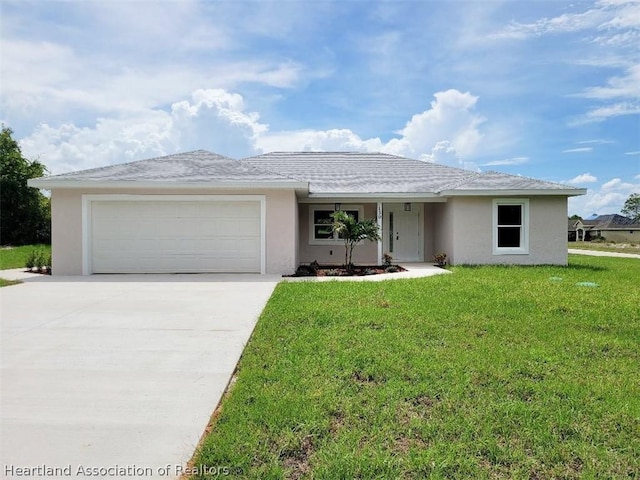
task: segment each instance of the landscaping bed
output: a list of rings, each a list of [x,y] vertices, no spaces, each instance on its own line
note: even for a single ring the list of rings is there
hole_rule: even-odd
[[[388,273],[394,273],[406,271],[407,270],[398,265],[354,265],[349,269],[343,266],[329,265],[321,265],[313,261],[310,265],[303,265],[299,266],[295,273],[291,275],[284,275],[287,277],[332,277],[355,276],[361,276],[376,275]]]

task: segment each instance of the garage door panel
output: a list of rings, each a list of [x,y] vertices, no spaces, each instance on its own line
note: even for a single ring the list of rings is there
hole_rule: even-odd
[[[261,207],[258,201],[154,201],[93,201],[91,205],[91,265],[93,273],[164,273],[197,272],[260,272],[262,243],[261,236]]]

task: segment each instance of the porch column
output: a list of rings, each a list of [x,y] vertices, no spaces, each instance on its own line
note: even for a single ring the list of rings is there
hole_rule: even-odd
[[[377,223],[380,234],[380,238],[377,243],[378,255],[378,264],[380,265],[382,264],[383,246],[382,236],[383,234],[382,230],[383,226],[383,209],[382,202],[378,201],[377,204]]]

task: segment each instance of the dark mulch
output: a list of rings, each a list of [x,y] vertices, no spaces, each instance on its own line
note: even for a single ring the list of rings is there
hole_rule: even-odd
[[[299,266],[295,273],[291,275],[284,275],[287,277],[320,277],[325,276],[330,277],[353,276],[362,276],[375,275],[387,273],[394,273],[406,271],[403,267],[396,265],[385,266],[375,265],[360,265],[354,266],[349,270],[342,266],[328,265],[320,265],[315,262],[309,265],[303,265]]]

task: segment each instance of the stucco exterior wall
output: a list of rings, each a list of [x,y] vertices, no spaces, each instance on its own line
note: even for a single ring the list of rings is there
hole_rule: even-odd
[[[449,199],[447,211],[444,216],[452,220],[452,237],[451,250],[447,252],[451,264],[519,264],[523,265],[540,264],[549,264],[566,265],[568,256],[566,241],[567,197],[539,197],[529,197],[529,254],[493,255],[493,197],[457,197]]]
[[[52,220],[52,274],[57,275],[82,275],[83,240],[82,235],[82,195],[87,194],[188,195],[266,195],[266,274],[284,274],[293,273],[297,267],[296,248],[298,229],[297,202],[294,190],[266,190],[262,191],[248,190],[211,190],[207,189],[187,190],[165,190],[147,189],[134,191],[121,189],[54,189],[51,196]]]
[[[344,262],[344,257],[345,253],[344,242],[340,241],[334,243],[330,245],[313,245],[309,244],[310,231],[310,208],[311,204],[301,204],[298,206],[299,226],[299,263],[304,264],[309,263],[315,260],[320,264],[333,265],[342,265]],[[374,265],[378,263],[377,254],[377,242],[364,241],[361,245],[356,246],[353,252],[353,263],[360,264]],[[376,219],[377,204],[364,204],[364,219]],[[313,204],[313,206],[325,206],[333,210],[334,204],[330,204]]]
[[[455,255],[453,245],[453,210],[450,206],[449,202],[445,203],[432,204],[432,219],[433,241],[433,254],[446,253],[448,257],[447,261],[453,264]],[[425,249],[425,261],[429,262],[433,259],[428,257]]]
[[[602,237],[609,241],[617,242],[622,243],[640,243],[640,230],[601,230],[600,233]]]
[[[425,203],[423,208],[424,216],[424,227],[423,238],[424,242],[423,246],[424,258],[424,262],[431,262],[435,253],[434,251],[435,239],[435,225],[434,220],[435,218],[434,203]]]

